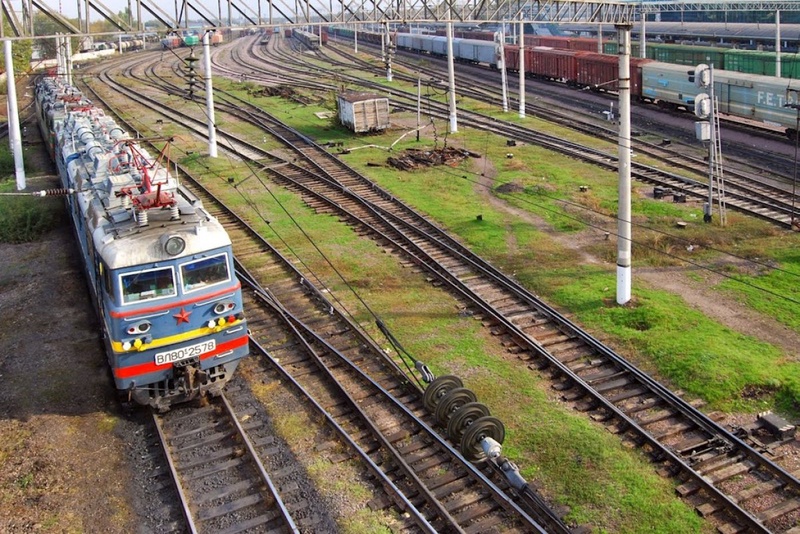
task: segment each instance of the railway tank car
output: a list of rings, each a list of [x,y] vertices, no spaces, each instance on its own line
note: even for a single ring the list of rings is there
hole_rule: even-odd
[[[55,161],[63,187],[75,191],[67,201],[94,304],[100,319],[106,352],[115,384],[123,400],[166,410],[170,405],[207,394],[217,395],[232,376],[240,359],[248,354],[248,333],[242,305],[241,284],[235,276],[231,241],[221,224],[204,209],[198,200],[170,174],[163,153],[154,158],[109,117],[76,90],[55,78],[43,78],[36,86],[37,117],[49,152]]]

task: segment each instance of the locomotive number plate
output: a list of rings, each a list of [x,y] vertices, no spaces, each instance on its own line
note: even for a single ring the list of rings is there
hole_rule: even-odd
[[[156,365],[162,365],[185,359],[199,356],[207,352],[214,350],[216,346],[216,342],[213,338],[206,341],[193,345],[169,351],[157,353],[155,356],[155,361]]]

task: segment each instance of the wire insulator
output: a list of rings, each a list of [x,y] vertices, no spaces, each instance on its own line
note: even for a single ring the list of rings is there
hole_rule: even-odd
[[[30,193],[30,195],[42,197],[47,196],[63,196],[75,193],[75,190],[71,188],[67,189],[61,188],[54,189],[48,189]]]
[[[148,226],[149,222],[149,218],[147,210],[140,210],[137,214],[137,222],[139,227],[143,227]]]

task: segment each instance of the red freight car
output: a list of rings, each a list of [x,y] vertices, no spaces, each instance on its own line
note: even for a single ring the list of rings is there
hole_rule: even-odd
[[[321,31],[321,44],[325,46],[328,42],[328,32],[327,28],[313,27],[312,32],[312,33],[319,36]]]
[[[519,68],[519,47],[516,45],[505,45],[504,50],[505,66],[507,71],[512,72],[518,72]]]
[[[292,29],[290,28],[286,28],[284,31],[284,37],[287,38],[291,38],[292,36]]]
[[[575,83],[577,76],[576,52],[568,50],[561,50],[545,47],[526,47],[526,63],[525,68],[526,72],[538,77],[565,82],[570,84]]]
[[[559,49],[573,50],[577,51],[598,52],[598,41],[594,38],[568,37],[554,36],[537,36],[532,38],[529,43],[529,39],[526,35],[526,43],[535,46],[544,46]],[[603,40],[604,43],[610,42],[607,40]]]
[[[576,53],[577,75],[576,79],[579,85],[602,91],[618,91],[619,65],[619,56],[586,52]],[[642,93],[642,65],[653,60],[637,58],[631,58],[630,64],[631,84],[631,97],[639,97]]]

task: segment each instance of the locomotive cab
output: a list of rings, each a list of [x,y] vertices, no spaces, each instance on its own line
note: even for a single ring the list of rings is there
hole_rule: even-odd
[[[220,392],[233,373],[240,359],[248,354],[248,335],[242,307],[241,285],[235,276],[230,238],[220,223],[203,208],[202,204],[169,173],[168,145],[154,158],[109,117],[61,80],[45,78],[37,86],[36,99],[40,128],[58,168],[63,187],[79,192],[68,198],[68,208],[98,315],[101,321],[108,359],[117,388],[127,400],[161,409],[203,394]]]
[[[232,374],[240,358],[247,354],[247,332],[242,305],[240,285],[234,274],[230,246],[170,260],[108,270],[104,280],[104,307],[107,311],[109,356],[117,388],[139,403],[160,406],[206,393],[214,394],[219,392]]]

